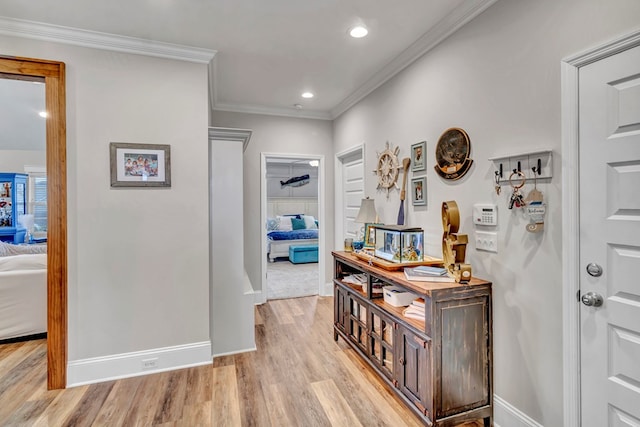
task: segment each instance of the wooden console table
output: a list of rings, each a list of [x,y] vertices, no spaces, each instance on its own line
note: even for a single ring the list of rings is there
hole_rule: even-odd
[[[332,252],[334,263],[334,338],[342,337],[392,388],[407,405],[427,425],[451,427],[467,421],[483,419],[485,427],[493,424],[492,375],[492,316],[491,283],[474,277],[468,284],[407,281],[402,271],[389,271],[370,264],[347,252]],[[403,307],[395,307],[385,302],[382,294],[374,293],[376,285],[394,285],[414,293],[425,300],[425,319],[408,318],[403,315]],[[367,282],[362,286],[344,282],[344,278],[354,274],[363,274]]]

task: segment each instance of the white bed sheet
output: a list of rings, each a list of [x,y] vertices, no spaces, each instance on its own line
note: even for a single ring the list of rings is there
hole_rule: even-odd
[[[4,257],[0,257],[0,340],[42,333],[47,332],[47,289],[46,254],[28,254]]]

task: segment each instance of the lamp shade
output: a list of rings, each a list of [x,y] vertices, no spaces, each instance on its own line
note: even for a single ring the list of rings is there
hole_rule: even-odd
[[[34,215],[32,214],[25,214],[19,216],[18,221],[22,226],[28,230],[31,230],[34,226]]]
[[[362,199],[360,208],[356,218],[355,217],[355,222],[360,223],[373,223],[377,221],[377,213],[375,209],[375,205],[374,200],[367,197],[368,198]]]

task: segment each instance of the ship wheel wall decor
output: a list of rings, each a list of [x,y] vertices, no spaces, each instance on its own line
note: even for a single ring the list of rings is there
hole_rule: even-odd
[[[397,181],[401,167],[398,160],[399,146],[396,146],[393,150],[390,146],[390,144],[387,140],[385,150],[377,154],[378,158],[376,168],[373,172],[377,175],[378,181],[378,189],[386,190],[388,199],[390,190],[394,187],[400,189],[397,185]]]

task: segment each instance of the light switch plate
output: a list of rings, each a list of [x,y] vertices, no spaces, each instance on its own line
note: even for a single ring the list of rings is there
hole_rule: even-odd
[[[498,253],[498,244],[497,233],[492,232],[475,231],[475,237],[476,249],[491,252]]]

